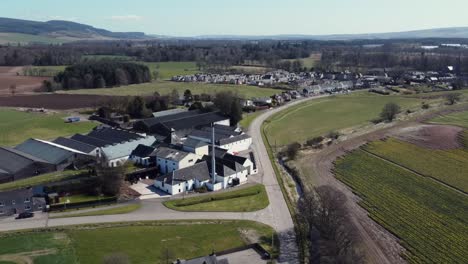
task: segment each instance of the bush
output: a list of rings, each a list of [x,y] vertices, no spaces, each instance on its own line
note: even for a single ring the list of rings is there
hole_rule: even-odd
[[[390,122],[393,121],[396,116],[400,111],[400,107],[398,104],[394,103],[387,103],[382,110],[380,117],[382,120]]]
[[[333,131],[329,132],[326,136],[326,137],[331,139],[336,140],[340,137],[340,133],[339,133],[335,131]]]
[[[315,137],[306,141],[306,145],[308,146],[312,146],[316,145],[320,143],[324,140],[324,137],[320,136],[316,137]]]
[[[429,109],[430,107],[430,105],[428,103],[424,102],[422,102],[421,108],[424,109]]]
[[[288,145],[286,151],[285,150],[286,157],[290,160],[294,160],[296,157],[301,147],[301,144],[297,142],[295,142]]]
[[[449,93],[451,94],[447,94],[446,98],[447,100],[447,104],[449,105],[453,105],[457,102],[461,100],[461,94],[459,93]]]

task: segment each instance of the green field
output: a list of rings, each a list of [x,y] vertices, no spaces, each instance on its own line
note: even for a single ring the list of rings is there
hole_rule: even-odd
[[[297,60],[301,61],[303,65],[303,67],[305,67],[309,69],[316,66],[319,61],[320,63],[321,55],[320,53],[315,53],[308,56],[310,57],[298,59],[282,60],[284,61],[288,61],[293,62]]]
[[[6,109],[0,109],[0,146],[12,146],[20,143],[30,138],[36,138],[48,140],[61,136],[67,136],[76,133],[86,133],[96,126],[94,122],[65,123],[64,119],[65,115],[58,114],[48,115],[50,114],[29,113]]]
[[[172,200],[163,203],[168,208],[180,211],[200,211],[223,212],[240,212],[257,211],[263,209],[268,206],[269,202],[267,193],[263,184],[250,187],[211,195],[207,195],[191,198]]]
[[[212,250],[219,251],[242,246],[253,242],[246,239],[245,233],[249,233],[252,238],[256,238],[265,248],[270,249],[271,241],[274,231],[268,226],[248,221],[176,221],[174,222],[141,222],[79,226],[64,228],[56,228],[50,231],[32,232],[25,232],[21,234],[3,234],[0,240],[0,259],[7,254],[17,254],[48,249],[50,254],[39,257],[32,257],[35,263],[72,263],[101,264],[104,258],[111,254],[119,253],[127,256],[132,263],[167,263],[166,252],[170,255],[168,264],[173,262],[176,258],[187,259],[211,254]]]
[[[270,96],[276,93],[280,93],[282,91],[277,89],[254,87],[256,86],[234,85],[211,84],[197,83],[187,83],[164,81],[156,81],[158,82],[139,84],[113,88],[91,89],[87,89],[64,91],[60,91],[61,93],[74,94],[114,95],[127,96],[138,96],[151,95],[157,92],[162,95],[169,95],[175,88],[181,96],[186,89],[190,89],[193,94],[200,94],[204,93],[209,94],[214,94],[223,91],[231,91],[238,94],[241,97],[249,98],[254,97],[261,97]]]
[[[30,67],[24,67],[23,70],[22,75],[27,76],[32,76],[49,77],[53,77],[59,73],[65,70],[66,66],[32,66]]]
[[[393,139],[389,139],[385,141],[376,141],[366,145],[363,149],[385,159],[398,164],[425,176],[433,178],[446,184],[465,192],[468,192],[468,152],[462,149],[452,150],[436,150],[423,148],[416,145]]]
[[[321,99],[317,99],[294,106],[276,114],[269,118],[265,126],[265,133],[269,140],[273,144],[284,145],[296,141],[303,142],[313,137],[323,135],[334,130],[339,130],[367,123],[378,116],[385,104],[391,102],[395,102],[401,106],[402,111],[409,109],[420,109],[422,99],[399,96],[383,96],[360,92],[348,95],[333,96]]]
[[[0,44],[19,44],[17,43],[24,44],[38,43],[45,44],[59,44],[68,42],[67,40],[54,38],[45,36],[27,34],[15,33],[0,33]]]
[[[444,115],[439,116],[434,118],[429,121],[431,123],[442,124],[459,126],[463,127],[468,128],[468,111],[464,111],[460,112],[456,112]]]
[[[195,62],[145,62],[144,64],[148,66],[151,72],[158,71],[159,73],[158,80],[170,80],[173,76],[180,75],[191,75],[200,72],[197,67]]]
[[[87,175],[87,171],[73,171],[69,170],[67,171],[57,172],[46,174],[41,175],[25,179],[12,182],[4,183],[0,184],[0,191],[3,191],[19,189],[27,187],[40,185],[48,183],[56,182],[74,178],[79,177],[83,175]]]
[[[399,238],[401,243],[407,250],[404,256],[410,263],[468,263],[468,200],[465,194],[460,193],[428,178],[422,177],[388,162],[373,156],[361,150],[357,150],[341,159],[337,160],[335,169],[336,177],[352,188],[355,193],[362,198],[360,205],[366,209],[371,217]]]
[[[80,195],[75,195],[63,197],[60,198],[59,204],[72,203],[79,203],[84,202],[99,201],[97,200],[102,199],[113,198],[110,196],[102,196],[90,195],[78,194]]]

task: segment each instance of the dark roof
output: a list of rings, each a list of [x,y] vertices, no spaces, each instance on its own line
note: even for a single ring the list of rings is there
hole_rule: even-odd
[[[145,119],[141,121],[145,124],[150,127],[156,124],[175,120],[182,119],[198,115],[202,113],[200,110],[192,110],[194,111],[190,111],[179,113],[168,115],[157,117]]]
[[[238,172],[245,170],[244,166],[234,161],[225,159],[223,158],[215,158],[216,162],[216,174],[219,176],[225,177],[226,176],[230,176]],[[210,156],[204,156],[203,159],[208,165],[210,173],[212,169],[212,165],[211,163],[212,157]]]
[[[220,147],[215,147],[215,156],[218,158],[222,158],[227,154],[227,150],[226,149],[218,148]],[[210,144],[209,150],[209,154],[211,157],[212,153],[212,148]]]
[[[59,137],[53,141],[53,143],[70,148],[76,150],[86,153],[89,153],[96,149],[96,146],[92,145],[86,143],[71,139],[62,137]]]
[[[141,145],[138,145],[136,149],[132,151],[133,152],[129,155],[131,156],[144,157],[148,157],[152,154],[155,149],[153,147],[140,144]]]
[[[209,145],[209,144],[203,141],[192,138],[188,138],[184,141],[183,146],[185,146],[191,148],[197,148]]]
[[[75,135],[71,137],[71,139],[90,145],[97,147],[102,147],[113,144],[112,143],[112,142],[95,138],[79,134],[75,134]]]
[[[233,155],[226,153],[223,157],[223,159],[235,162],[240,164],[244,164],[248,159],[244,157],[240,156]]]
[[[144,137],[140,135],[135,133],[129,132],[123,130],[111,128],[100,128],[102,129],[97,129],[89,133],[87,136],[96,138],[102,140],[109,141],[115,144],[116,143],[126,142],[128,141],[135,140],[143,138]]]
[[[136,122],[134,126],[134,129],[145,131],[149,133],[155,133],[163,135],[168,135],[173,128],[176,131],[192,130],[196,128],[201,128],[210,124],[228,119],[229,118],[218,112],[212,112],[204,113],[198,110],[155,118],[146,119]],[[187,134],[191,132],[190,131],[187,132]]]
[[[156,178],[157,181],[161,181],[165,183],[170,184],[181,182],[184,182],[189,180],[196,179],[200,181],[205,181],[210,179],[210,176],[207,164],[207,162],[199,162],[192,166],[174,171],[170,173]]]
[[[41,159],[15,149],[10,148],[6,148],[0,147],[0,171],[4,172],[1,174],[13,174],[29,166],[35,162],[48,163]]]
[[[35,157],[46,161],[52,164],[59,164],[65,160],[68,159],[75,154],[74,152],[55,146],[46,143],[38,140],[30,139],[15,147],[15,149],[25,153],[27,153]]]

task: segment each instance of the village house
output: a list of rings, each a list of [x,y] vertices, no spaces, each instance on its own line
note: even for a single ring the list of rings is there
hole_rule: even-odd
[[[179,194],[185,192],[192,191],[197,188],[200,188],[208,184],[211,180],[207,164],[206,162],[200,162],[192,166],[169,172],[167,174],[157,177],[155,180],[154,186],[159,189],[163,191],[172,195]]]
[[[192,166],[194,165],[201,156],[199,156],[193,153],[182,150],[166,147],[159,147],[153,154],[156,159],[156,165],[158,169],[161,174],[167,174],[174,171]]]
[[[0,192],[0,217],[10,216],[16,214],[25,212],[29,212],[42,211],[46,209],[46,202],[44,198],[40,197],[34,197],[33,189],[29,188],[28,189],[14,190],[10,191]]]

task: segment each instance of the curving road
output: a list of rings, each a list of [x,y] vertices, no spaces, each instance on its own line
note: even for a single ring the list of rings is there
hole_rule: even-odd
[[[249,133],[252,137],[253,141],[253,150],[255,154],[257,165],[259,169],[259,175],[254,176],[254,181],[257,181],[265,185],[270,202],[269,206],[262,210],[254,212],[239,213],[219,212],[182,212],[171,210],[162,205],[161,200],[157,199],[141,201],[142,208],[130,214],[78,217],[49,219],[47,214],[39,214],[32,219],[16,220],[12,218],[0,219],[0,231],[8,231],[35,228],[51,227],[82,224],[119,222],[128,221],[173,220],[205,219],[209,220],[220,219],[250,220],[260,222],[271,226],[275,229],[279,236],[280,242],[280,252],[279,263],[298,263],[298,252],[294,228],[294,224],[276,177],[261,135],[261,126],[264,121],[272,115],[287,108],[308,100],[316,99],[321,97],[312,97],[307,99],[298,100],[266,112],[255,119],[249,128]]]

